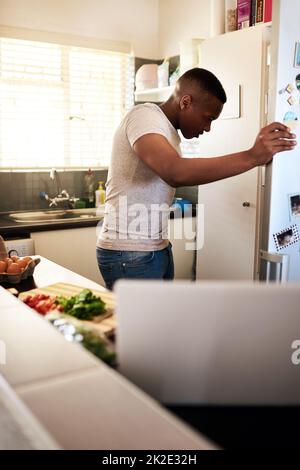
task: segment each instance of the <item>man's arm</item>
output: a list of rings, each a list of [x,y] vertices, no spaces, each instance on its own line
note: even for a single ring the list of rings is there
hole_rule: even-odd
[[[240,174],[253,168],[270,162],[276,153],[294,149],[296,144],[295,135],[290,133],[288,128],[284,125],[280,123],[272,123],[261,130],[257,137],[253,147],[249,150],[214,158],[182,158],[171,145],[166,138],[158,134],[147,134],[139,138],[134,144],[133,149],[140,159],[165,181],[172,187],[198,185],[204,184]]]

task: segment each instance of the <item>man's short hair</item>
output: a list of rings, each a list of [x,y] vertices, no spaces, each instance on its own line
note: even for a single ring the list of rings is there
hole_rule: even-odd
[[[179,80],[182,83],[196,83],[202,91],[207,92],[219,99],[223,104],[226,103],[227,99],[225,91],[221,83],[215,75],[211,72],[205,69],[199,68],[194,68],[189,70],[182,75]]]

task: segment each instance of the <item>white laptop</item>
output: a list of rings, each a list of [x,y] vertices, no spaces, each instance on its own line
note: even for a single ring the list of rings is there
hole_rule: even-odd
[[[117,350],[121,373],[158,400],[166,404],[273,405],[291,405],[300,403],[300,366],[295,359],[300,358],[300,285],[251,284],[233,282],[201,283],[144,281],[119,281],[116,285],[118,330],[117,339]]]

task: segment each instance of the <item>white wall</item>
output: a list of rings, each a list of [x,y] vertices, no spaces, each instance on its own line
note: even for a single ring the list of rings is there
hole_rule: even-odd
[[[139,57],[154,59],[179,54],[179,42],[184,39],[195,37],[201,37],[205,38],[222,33],[224,6],[224,0],[62,0],[0,0],[0,25],[24,28],[105,39],[126,41],[132,44],[134,54]]]
[[[160,0],[159,5],[159,54],[161,58],[179,54],[179,42],[185,39],[194,38],[207,38],[224,32],[224,0]]]
[[[0,0],[0,25],[18,27],[69,34],[124,41],[132,43],[134,54],[139,57],[152,58],[158,57],[159,34],[158,29],[159,0]]]

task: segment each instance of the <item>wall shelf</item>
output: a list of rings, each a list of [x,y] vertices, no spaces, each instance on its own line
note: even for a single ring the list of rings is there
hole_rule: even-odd
[[[135,92],[135,101],[138,102],[143,102],[147,101],[156,102],[161,102],[167,100],[170,96],[174,89],[174,86],[166,86],[168,87],[154,88]]]

